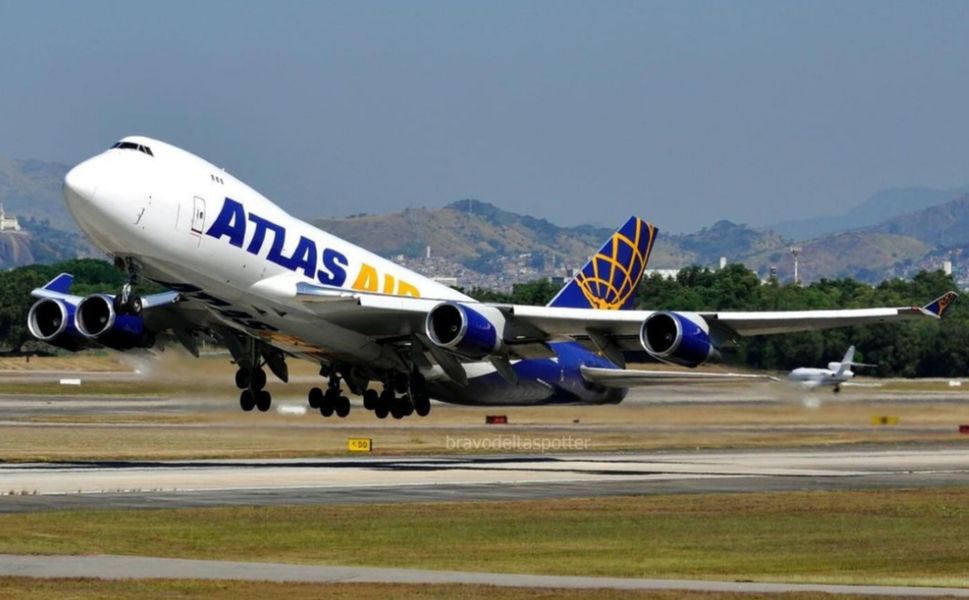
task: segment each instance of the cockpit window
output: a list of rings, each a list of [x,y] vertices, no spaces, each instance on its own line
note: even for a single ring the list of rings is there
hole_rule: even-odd
[[[136,150],[143,153],[153,157],[153,153],[149,147],[131,142],[120,141],[110,147],[113,149],[127,149]]]

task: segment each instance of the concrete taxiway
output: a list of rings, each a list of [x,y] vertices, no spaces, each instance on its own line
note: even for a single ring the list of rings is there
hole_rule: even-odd
[[[123,508],[372,503],[519,499],[619,495],[920,487],[969,485],[969,454],[961,445],[907,450],[870,448],[841,450],[661,452],[447,456],[340,459],[221,460],[185,461],[123,461],[64,463],[0,464],[0,513],[81,508]]]

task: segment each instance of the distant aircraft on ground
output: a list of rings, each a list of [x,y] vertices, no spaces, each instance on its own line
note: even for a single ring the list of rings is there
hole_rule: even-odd
[[[242,409],[268,411],[272,403],[264,367],[286,382],[288,357],[315,361],[328,385],[309,389],[307,402],[325,416],[349,414],[350,402],[341,392],[341,381],[379,417],[429,414],[431,399],[474,405],[597,404],[621,402],[629,386],[676,380],[732,379],[759,376],[671,371],[631,371],[624,368],[628,357],[645,354],[663,362],[692,367],[719,360],[719,348],[733,344],[740,337],[941,316],[956,295],[951,292],[924,307],[775,312],[695,312],[631,310],[657,229],[632,216],[546,307],[483,303],[296,219],[229,173],[183,150],[156,140],[140,136],[124,138],[106,151],[76,166],[65,177],[64,196],[80,229],[128,275],[118,294],[70,295],[72,276],[65,273],[31,294],[40,299],[30,310],[27,323],[34,337],[65,348],[106,347],[119,350],[151,347],[157,333],[169,332],[197,357],[198,339],[215,338],[227,347],[238,367],[235,378]],[[141,276],[158,283],[171,291],[142,297],[132,289]]]
[[[854,377],[851,366],[868,367],[874,367],[878,365],[853,362],[856,347],[851,345],[840,362],[829,362],[827,368],[813,368],[805,367],[794,369],[789,375],[789,380],[796,382],[806,387],[813,388],[824,386],[833,386],[833,393],[840,393],[840,386]]]

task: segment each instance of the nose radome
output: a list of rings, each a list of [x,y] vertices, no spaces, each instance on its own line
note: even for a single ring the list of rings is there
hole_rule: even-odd
[[[86,201],[90,202],[94,197],[97,190],[97,181],[96,170],[92,164],[93,160],[88,160],[72,168],[65,176],[63,187],[63,193],[68,201],[75,200]]]

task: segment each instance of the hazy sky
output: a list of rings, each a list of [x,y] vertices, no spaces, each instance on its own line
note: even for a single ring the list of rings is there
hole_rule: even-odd
[[[48,2],[0,2],[0,155],[76,163],[129,134],[144,134],[177,144],[229,170],[298,216],[336,216],[443,204],[470,197],[564,224],[616,225],[635,212],[668,232],[694,231],[723,217],[756,226],[792,218],[839,213],[884,187],[917,185],[948,188],[969,183],[969,2],[484,2],[449,1],[431,2]]]

